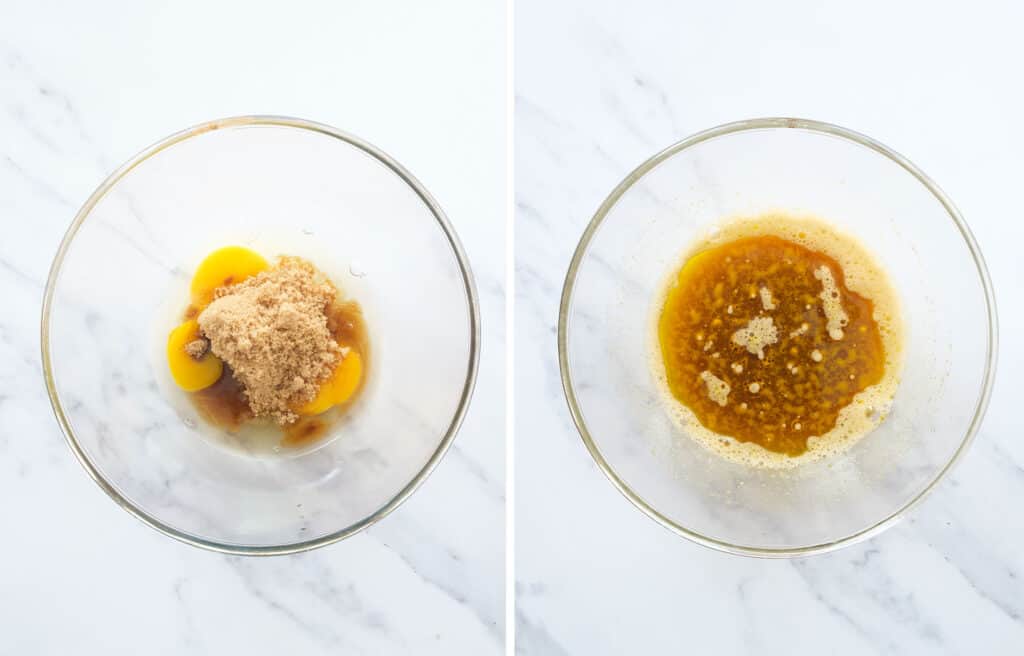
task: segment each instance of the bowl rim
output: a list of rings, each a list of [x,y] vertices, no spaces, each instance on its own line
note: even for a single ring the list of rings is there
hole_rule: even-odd
[[[633,505],[659,524],[676,534],[705,547],[735,555],[765,558],[791,558],[826,553],[867,540],[890,528],[927,497],[962,458],[975,438],[988,405],[994,381],[998,346],[998,324],[994,293],[985,261],[970,229],[950,198],[922,171],[900,154],[866,135],[832,124],[815,120],[783,117],[763,117],[731,122],[696,133],[669,146],[646,160],[627,175],[605,199],[589,222],[575,250],[566,275],[560,302],[557,335],[558,358],[563,390],[574,423],[588,451],[607,478]],[[801,547],[781,548],[752,547],[714,538],[683,526],[655,509],[620,478],[601,453],[587,427],[576,395],[568,358],[568,323],[577,273],[592,239],[608,214],[630,187],[667,159],[693,146],[719,137],[747,131],[772,129],[795,129],[839,138],[870,149],[894,162],[918,180],[941,204],[960,233],[973,259],[984,291],[988,324],[985,368],[980,392],[971,421],[961,442],[951,457],[922,490],[894,512],[865,528],[835,540]]]
[[[61,242],[50,268],[44,292],[41,319],[41,350],[44,380],[54,414],[74,455],[92,479],[112,500],[139,520],[163,534],[190,545],[216,552],[237,555],[286,555],[310,550],[334,543],[356,534],[384,518],[405,501],[430,475],[447,452],[463,421],[474,390],[479,362],[480,338],[480,312],[475,280],[465,251],[446,215],[436,200],[412,174],[389,155],[363,139],[323,123],[281,115],[244,115],[206,121],[165,137],[136,154],[107,177],[93,192],[78,211]],[[310,131],[336,139],[361,150],[381,163],[408,185],[432,213],[452,250],[459,268],[469,311],[469,359],[462,389],[455,412],[437,447],[417,474],[391,498],[373,513],[342,529],[314,539],[275,545],[255,546],[224,543],[200,537],[166,524],[136,505],[117,490],[91,461],[75,436],[57,391],[50,353],[49,326],[54,293],[64,258],[77,232],[96,205],[119,181],[140,164],[178,143],[214,130],[253,126],[282,127]]]

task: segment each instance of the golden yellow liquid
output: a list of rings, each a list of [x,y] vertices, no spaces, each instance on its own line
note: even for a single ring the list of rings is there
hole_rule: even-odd
[[[799,456],[808,450],[808,438],[825,434],[834,428],[841,412],[861,391],[883,380],[887,361],[881,329],[873,316],[873,302],[846,287],[844,272],[836,260],[823,253],[778,236],[762,235],[740,238],[707,248],[687,260],[670,286],[658,318],[657,337],[670,394],[692,411],[698,421],[708,430],[788,456]],[[758,318],[770,318],[777,338],[756,354],[733,337]],[[827,314],[820,268],[830,271],[845,319],[839,340]],[[713,393],[711,380],[728,387],[727,395]]]
[[[213,299],[218,288],[237,284],[269,268],[269,263],[259,254],[240,246],[229,246],[215,251],[205,258],[194,274],[191,285],[191,302],[183,316],[185,322],[171,333],[168,343],[168,363],[176,383],[187,391],[199,414],[212,425],[234,432],[253,419],[244,391],[230,367],[209,352],[198,362],[184,351],[186,344],[200,337],[196,318]],[[284,427],[280,445],[286,447],[299,447],[317,441],[355,400],[362,388],[369,359],[369,342],[361,308],[355,301],[336,299],[325,309],[328,329],[339,346],[352,350],[328,380],[322,382],[316,399],[296,410],[300,417],[296,422]]]

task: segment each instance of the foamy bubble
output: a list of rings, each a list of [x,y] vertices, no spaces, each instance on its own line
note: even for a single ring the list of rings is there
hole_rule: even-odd
[[[680,430],[700,444],[729,461],[756,468],[789,469],[805,463],[839,455],[876,428],[886,418],[898,387],[903,359],[903,328],[897,294],[880,266],[861,243],[820,219],[779,214],[767,214],[756,217],[736,219],[721,223],[684,253],[683,257],[666,279],[658,299],[652,306],[652,318],[650,322],[649,357],[653,373],[665,407]],[[839,413],[834,428],[823,435],[809,437],[807,451],[796,457],[770,451],[752,442],[744,442],[713,432],[702,425],[692,411],[673,396],[669,387],[657,338],[657,319],[676,273],[682,264],[697,252],[742,238],[771,235],[789,240],[830,257],[839,263],[846,288],[873,301],[874,307],[873,318],[879,326],[885,352],[885,369],[882,381],[860,392]],[[760,384],[751,384],[750,392],[760,391]]]
[[[822,290],[819,296],[823,303],[823,309],[827,322],[827,331],[832,339],[838,341],[844,337],[843,328],[848,324],[848,316],[842,305],[839,290],[831,271],[827,266],[823,265],[813,272],[815,278],[822,282]]]
[[[778,330],[775,326],[772,317],[758,317],[752,318],[745,327],[738,330],[732,335],[731,340],[734,344],[745,348],[749,353],[757,355],[762,361],[765,357],[764,348],[778,342]]]
[[[728,395],[731,393],[731,387],[727,382],[719,378],[709,371],[701,371],[700,376],[701,380],[705,383],[708,391],[709,398],[714,402],[723,407],[727,404]]]

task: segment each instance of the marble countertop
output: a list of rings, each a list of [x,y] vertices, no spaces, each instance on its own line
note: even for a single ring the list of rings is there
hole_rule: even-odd
[[[946,5],[906,3],[607,3],[518,1],[516,13],[516,389],[517,419],[516,463],[517,641],[520,654],[604,654],[1019,653],[1024,633],[1024,518],[1016,501],[1024,496],[1024,432],[1013,379],[1024,365],[1024,347],[1015,333],[1024,316],[1023,223],[1014,216],[1024,161],[1024,137],[1016,126],[1024,106],[1017,79],[1024,48],[1017,32],[1024,12],[1007,4]],[[796,560],[766,561],[725,555],[688,543],[644,516],[613,488],[591,459],[572,425],[558,379],[555,336],[560,288],[573,251],[586,223],[611,189],[634,167],[660,149],[700,129],[754,116],[798,116],[833,122],[871,135],[906,155],[937,181],[959,206],[986,256],[996,291],[1003,331],[998,378],[986,420],[970,453],[949,479],[902,522],[874,540],[827,555]]]
[[[503,352],[505,128],[505,56],[505,8],[498,3],[405,4],[401,9],[379,3],[323,3],[287,8],[240,3],[164,2],[135,4],[4,3],[0,33],[0,299],[0,523],[3,527],[0,573],[0,654],[115,653],[241,653],[496,654],[504,649],[504,445],[497,430],[504,422]],[[42,287],[58,243],[79,206],[108,173],[137,151],[174,131],[212,118],[255,113],[294,115],[331,124],[373,142],[412,171],[444,207],[470,255],[481,297],[484,345],[475,397],[461,431],[446,459],[410,500],[383,521],[349,540],[310,553],[278,558],[242,558],[209,553],[168,539],[140,523],[109,500],[74,459],[52,414],[42,381],[38,338]]]

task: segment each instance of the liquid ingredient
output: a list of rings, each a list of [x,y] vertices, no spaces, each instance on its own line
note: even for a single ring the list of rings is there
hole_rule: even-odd
[[[332,373],[329,378],[321,383],[315,397],[306,403],[299,406],[294,410],[299,414],[304,415],[319,415],[332,407],[348,400],[357,389],[362,379],[362,359],[358,352],[347,350],[345,357]]]
[[[223,375],[216,383],[191,395],[194,404],[204,419],[215,426],[234,432],[247,422],[253,420],[253,414],[246,399],[243,386],[239,383],[230,367],[225,366]],[[354,403],[365,381],[365,377],[361,375],[348,397],[322,410],[317,414],[297,409],[301,416],[293,423],[283,427],[284,435],[281,441],[281,446],[292,448],[301,446],[317,441],[343,415],[346,409]],[[358,357],[361,369],[369,353],[369,341],[366,327],[359,304],[353,301],[336,301],[329,305],[326,311],[329,329],[333,338],[339,343],[350,349],[349,357]]]
[[[658,342],[670,393],[693,412],[700,424],[717,434],[753,443],[775,453],[796,457],[807,451],[809,437],[825,435],[835,427],[840,414],[861,391],[882,381],[887,363],[882,331],[874,316],[873,301],[847,288],[843,270],[835,258],[779,236],[766,234],[736,239],[709,247],[688,259],[669,288],[658,322]]]
[[[260,255],[248,249],[237,246],[228,246],[215,251],[205,258],[194,273],[191,284],[191,301],[196,311],[201,311],[214,299],[215,291],[219,288],[235,285],[269,268],[268,262]]]
[[[343,359],[343,351],[328,330],[325,308],[337,296],[337,290],[319,274],[311,264],[299,258],[282,257],[275,266],[232,286],[218,288],[213,301],[199,315],[198,322],[204,337],[209,338],[212,352],[227,363],[243,386],[253,414],[257,417],[270,417],[284,425],[298,419],[294,408],[309,402]]]
[[[233,374],[229,367],[225,366],[221,377],[212,385],[191,394],[191,400],[202,418],[211,424],[232,432],[236,431],[246,422],[252,419],[252,413],[244,395],[244,390]]]
[[[175,383],[185,391],[193,392],[211,386],[221,377],[223,365],[220,359],[208,352],[197,359],[191,345],[200,340],[199,326],[193,318],[175,328],[168,337],[167,352],[168,365]]]
[[[299,258],[284,256],[271,266],[262,256],[242,247],[232,246],[217,250],[200,263],[192,280],[189,306],[184,313],[184,322],[169,334],[166,353],[169,369],[176,384],[186,392],[204,421],[238,436],[251,435],[241,431],[248,423],[265,424],[262,415],[274,418],[282,434],[278,444],[284,447],[298,447],[317,441],[341,418],[363,389],[370,344],[359,303],[344,299],[331,282],[311,264]]]

